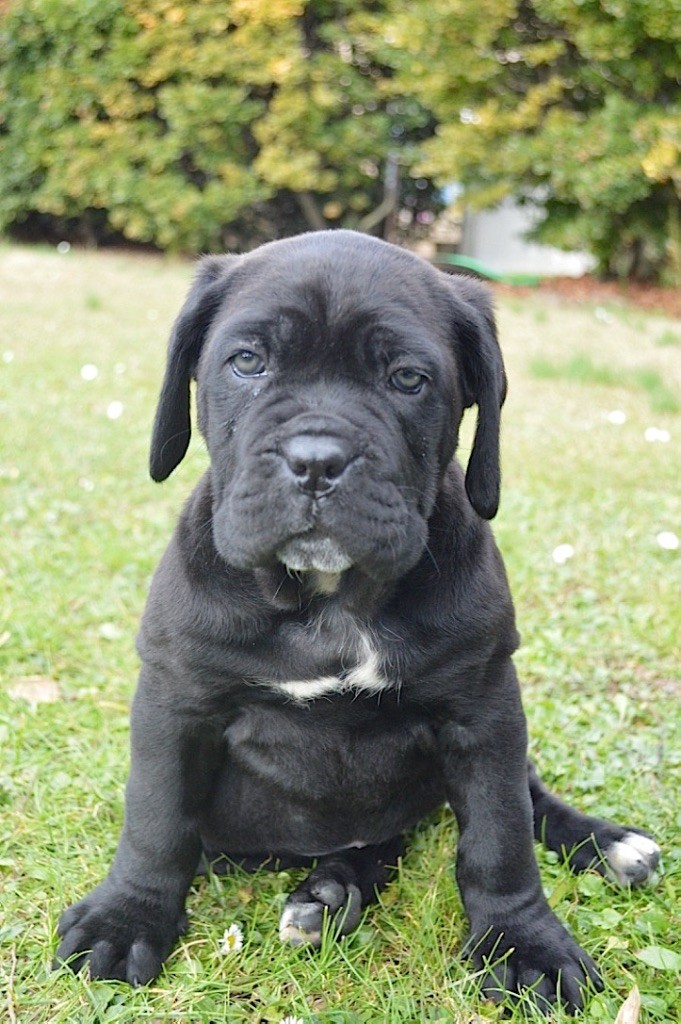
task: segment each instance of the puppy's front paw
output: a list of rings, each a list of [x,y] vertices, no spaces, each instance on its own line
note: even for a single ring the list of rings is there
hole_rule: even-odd
[[[146,984],[156,977],[177,938],[186,928],[185,914],[170,913],[156,903],[149,905],[116,888],[105,881],[84,899],[67,909],[62,915],[56,930],[61,939],[55,956],[54,967],[67,966],[75,972],[88,965],[91,978],[125,981],[135,986]]]
[[[331,866],[322,864],[289,896],[280,920],[279,930],[280,938],[294,946],[310,944],[318,948],[321,944],[324,921],[329,920],[338,936],[347,934],[357,926],[361,914],[362,900],[359,887],[341,873],[334,871]]]
[[[591,959],[570,936],[557,919],[548,910],[538,919],[489,928],[483,935],[478,929],[467,940],[465,951],[481,974],[481,988],[485,995],[497,1002],[508,998],[512,1001],[525,992],[544,1014],[557,1004],[573,1015],[584,1006],[584,989],[590,985],[598,991],[603,987],[597,970]]]

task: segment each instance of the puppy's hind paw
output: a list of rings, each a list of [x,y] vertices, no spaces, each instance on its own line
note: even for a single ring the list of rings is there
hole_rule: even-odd
[[[660,848],[650,837],[630,830],[621,839],[614,842],[603,851],[603,864],[606,876],[620,885],[625,887],[644,884],[654,879],[656,870],[660,862]]]
[[[307,944],[317,947],[321,946],[324,923],[328,919],[336,936],[348,934],[356,927],[359,921],[362,907],[360,888],[352,882],[335,874],[329,867],[321,865],[289,896],[280,920],[279,931],[281,940],[295,946]]]

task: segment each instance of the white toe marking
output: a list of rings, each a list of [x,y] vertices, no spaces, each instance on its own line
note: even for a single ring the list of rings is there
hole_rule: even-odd
[[[281,942],[287,942],[294,946],[310,943],[316,946],[321,945],[321,931],[305,932],[295,922],[296,911],[303,910],[310,907],[318,909],[318,905],[314,903],[309,904],[299,904],[285,907],[279,922],[279,934]]]
[[[660,855],[660,849],[657,843],[648,837],[634,832],[626,833],[623,841],[637,850],[646,858],[653,858]]]
[[[608,876],[621,885],[626,886],[650,881],[653,877],[660,858],[660,848],[654,841],[647,837],[630,831],[621,840],[614,843],[604,854]]]

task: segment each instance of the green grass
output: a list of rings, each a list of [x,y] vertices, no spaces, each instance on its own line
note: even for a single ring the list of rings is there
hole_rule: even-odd
[[[657,337],[655,343],[659,346],[663,347],[668,346],[677,346],[681,345],[681,333],[671,329],[666,329]]]
[[[167,541],[181,503],[207,462],[197,438],[180,470],[161,488],[146,476],[147,447],[168,329],[186,291],[191,266],[150,257],[0,248],[1,515],[0,548],[0,807],[0,1017],[23,1024],[108,1024],[112,1022],[278,1022],[289,1014],[317,1024],[502,1021],[502,1012],[476,997],[474,979],[456,957],[465,925],[451,870],[454,830],[448,811],[417,832],[398,878],[352,936],[315,954],[281,947],[276,934],[280,905],[298,876],[291,873],[204,879],[189,895],[191,929],[154,985],[142,991],[50,971],[56,921],[63,906],[87,892],[106,872],[120,828],[127,763],[128,705],[138,670],[133,641],[150,574]],[[657,533],[679,529],[678,446],[681,423],[671,412],[653,411],[641,374],[654,373],[670,392],[680,393],[681,367],[670,320],[643,315],[602,323],[590,312],[539,295],[500,302],[500,324],[511,382],[504,424],[504,493],[495,529],[507,563],[524,643],[518,656],[535,756],[547,780],[581,807],[651,829],[664,847],[665,873],[654,888],[624,893],[594,874],[575,878],[551,856],[538,851],[549,901],[602,966],[607,989],[590,1004],[585,1020],[610,1023],[634,983],[642,992],[644,1022],[676,1021],[676,974],[646,948],[673,946],[679,923],[679,765],[678,726],[681,553],[660,548]],[[587,348],[590,365],[606,369],[604,374],[535,376],[533,359],[569,367]],[[227,957],[218,951],[223,931],[234,922],[245,932],[244,949]],[[671,443],[648,443],[643,434],[649,425],[670,431]],[[561,542],[574,546],[574,558],[557,566],[550,555]],[[26,702],[27,679],[39,694],[59,696],[50,703]],[[627,414],[621,426],[606,417],[615,407]],[[106,416],[111,402],[124,403],[119,419]],[[98,367],[94,380],[80,376],[85,363]],[[464,457],[471,431],[467,423],[461,448]]]
[[[681,400],[675,391],[666,385],[657,369],[650,367],[641,367],[632,371],[621,371],[610,365],[599,364],[587,353],[580,352],[570,357],[564,364],[556,363],[543,356],[539,356],[531,361],[530,368],[533,375],[540,380],[563,380],[584,384],[591,384],[623,388],[638,388],[647,393],[652,412],[675,413],[681,412]]]

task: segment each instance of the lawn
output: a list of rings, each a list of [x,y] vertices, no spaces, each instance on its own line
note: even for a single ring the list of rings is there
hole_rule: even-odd
[[[2,529],[0,533],[0,892],[0,1016],[12,1024],[109,1024],[113,1022],[275,1022],[292,1015],[310,1024],[502,1021],[501,1010],[477,998],[471,972],[456,958],[465,925],[451,870],[455,833],[448,811],[416,833],[398,878],[352,936],[315,954],[280,946],[276,931],[280,907],[297,876],[292,872],[204,879],[189,894],[190,929],[154,985],[142,991],[50,971],[55,925],[62,907],[87,892],[105,874],[120,829],[127,764],[128,707],[137,671],[134,638],[151,572],[167,541],[179,509],[208,460],[197,437],[179,471],[162,487],[147,478],[147,446],[169,328],[189,282],[191,265],[149,256],[0,247],[0,476]],[[536,761],[548,782],[585,809],[649,829],[663,846],[665,869],[654,888],[622,892],[596,874],[575,877],[542,850],[538,852],[548,900],[603,969],[606,989],[590,1003],[585,1020],[612,1023],[633,985],[642,993],[641,1021],[676,1022],[678,952],[671,952],[679,927],[679,637],[681,633],[681,550],[672,546],[681,524],[678,451],[681,432],[681,324],[623,305],[575,305],[543,293],[499,296],[499,321],[511,386],[504,419],[502,509],[494,525],[514,590],[523,645],[517,656]],[[244,933],[243,949],[221,952],[223,933],[234,924]]]

